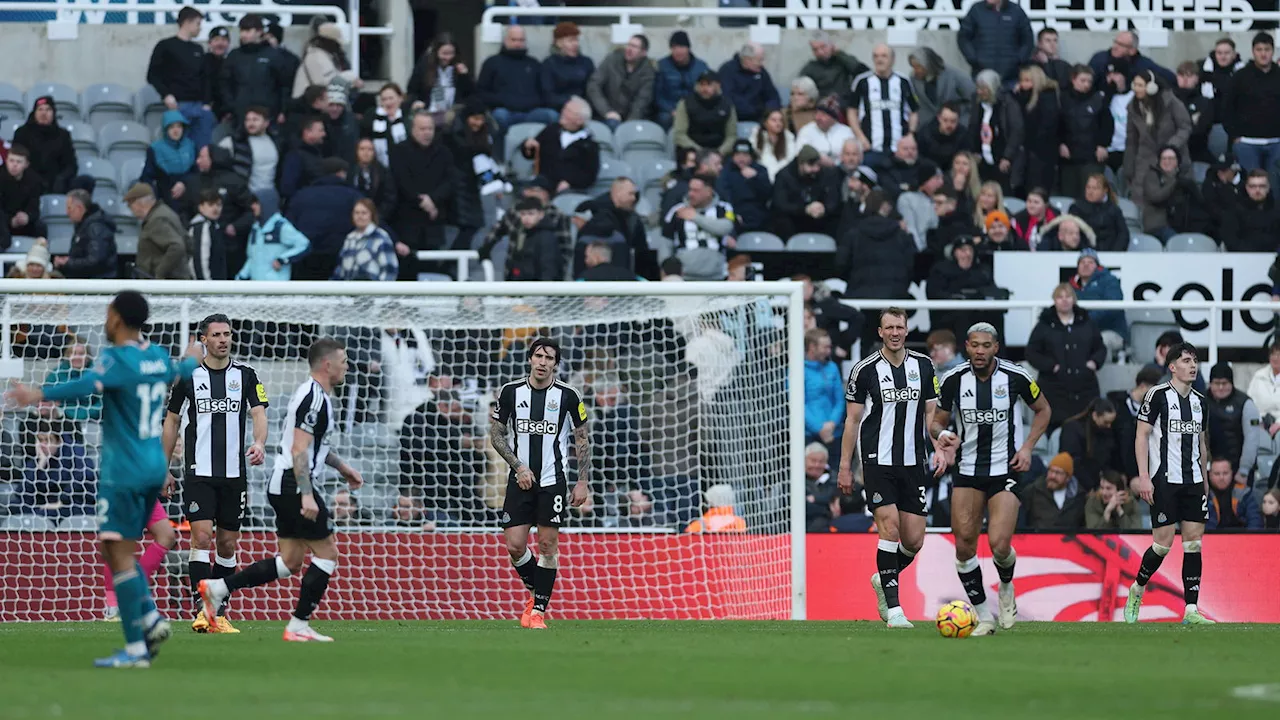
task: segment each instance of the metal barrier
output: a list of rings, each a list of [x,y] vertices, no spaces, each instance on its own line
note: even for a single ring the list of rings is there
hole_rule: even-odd
[[[419,261],[456,261],[458,279],[464,282],[470,280],[470,263],[479,259],[479,253],[474,250],[438,250],[434,251],[417,251],[416,256]],[[494,267],[492,261],[485,259],[482,264],[485,282],[494,282]]]

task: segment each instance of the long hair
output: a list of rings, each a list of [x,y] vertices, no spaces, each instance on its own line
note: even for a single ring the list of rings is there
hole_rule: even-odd
[[[781,109],[772,109],[766,114],[757,128],[756,149],[757,155],[764,155],[765,143],[769,140],[766,128],[770,117],[776,113],[783,117],[782,128],[777,141],[773,143],[773,156],[780,161],[787,157],[788,150],[786,136],[787,131],[785,117]]]
[[[974,199],[975,203],[974,216],[975,225],[980,228],[985,228],[985,217],[988,212],[995,211],[1005,212],[1003,190],[999,183],[994,181],[989,181],[984,183],[980,186],[979,193],[975,195]],[[980,195],[988,190],[992,191],[996,197],[996,204],[994,208],[989,211],[982,208],[980,200]]]
[[[1115,405],[1108,399],[1104,397],[1099,397],[1092,400],[1082,412],[1065,420],[1063,425],[1076,421],[1083,423],[1085,434],[1085,447],[1087,456],[1092,457],[1094,453],[1094,447],[1096,434],[1099,429],[1091,419],[1094,414],[1116,413]]]
[[[975,154],[968,151],[961,151],[953,158],[952,167],[954,168],[955,157],[965,156],[969,163],[970,168],[965,180],[965,185],[962,191],[968,195],[969,200],[976,204],[981,188],[980,174],[979,173],[980,162],[978,158]]]
[[[1091,180],[1096,180],[1101,183],[1104,190],[1106,200],[1114,205],[1116,198],[1116,193],[1103,173],[1095,173],[1089,175],[1086,179],[1086,183]]]
[[[340,43],[329,38],[317,35],[310,40],[309,46],[318,49],[331,55],[335,65],[339,71],[346,71],[350,69],[350,64],[344,49]]]
[[[1021,68],[1019,75],[1020,79],[1024,77],[1030,78],[1032,82],[1032,87],[1029,101],[1025,109],[1029,112],[1035,109],[1042,93],[1049,92],[1057,93],[1058,87],[1057,82],[1048,78],[1041,67],[1034,64]]]
[[[426,53],[426,60],[423,81],[425,87],[429,89],[435,86],[438,78],[439,62],[438,57],[440,49],[446,45],[452,45],[457,51],[457,46],[450,33],[440,33],[433,40]]]

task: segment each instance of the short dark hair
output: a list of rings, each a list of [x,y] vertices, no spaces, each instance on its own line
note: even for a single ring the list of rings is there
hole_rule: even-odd
[[[1059,35],[1055,28],[1046,26],[1040,30],[1037,34],[1037,41],[1047,35]]]
[[[714,190],[717,181],[716,177],[710,174],[695,174],[689,181],[698,180]]]
[[[1155,343],[1155,348],[1166,347],[1171,347],[1182,342],[1183,338],[1180,332],[1175,330],[1172,330],[1163,332],[1159,335]]]
[[[543,337],[539,337],[530,344],[528,352],[528,356],[531,360],[534,355],[539,349],[546,348],[554,351],[557,366],[561,358],[561,349],[557,341],[550,338]]]
[[[926,339],[926,348],[931,349],[934,347],[942,345],[949,346],[954,350],[957,346],[957,339],[953,331],[949,329],[941,329],[930,332]]]
[[[330,157],[321,159],[319,166],[319,172],[324,176],[336,175],[340,173],[348,173],[350,169],[349,165],[345,159],[338,157]]]
[[[199,197],[199,204],[222,204],[222,197],[218,190],[214,188],[207,188],[202,190]]]
[[[683,271],[683,263],[677,258],[673,256],[663,261],[660,267],[661,272],[666,275],[682,275]]]
[[[1278,341],[1272,345],[1269,350],[1269,354],[1280,354],[1280,341]]]
[[[960,102],[955,100],[944,102],[940,109],[947,110],[953,112],[958,116],[962,115],[962,106]]]
[[[225,324],[231,327],[231,320],[224,314],[216,313],[208,316],[201,320],[197,327],[197,339],[201,339],[208,334],[209,328],[212,324]]]
[[[398,95],[402,96],[405,94],[400,85],[394,82],[387,82],[378,90],[379,94],[387,90],[393,90]]]
[[[141,293],[131,290],[126,290],[118,293],[111,303],[111,307],[117,314],[126,327],[136,330],[141,330],[145,325],[149,316],[149,303]]]
[[[1274,47],[1274,40],[1272,34],[1265,32],[1259,32],[1252,39],[1251,47],[1255,47],[1259,45]]]
[[[1135,387],[1145,386],[1152,387],[1160,383],[1163,376],[1162,372],[1153,367],[1144,367],[1136,374],[1135,381]]]
[[[322,126],[325,122],[321,116],[317,115],[307,115],[299,126],[299,132],[300,134],[309,130],[316,124],[321,124]]]
[[[637,34],[632,36],[632,39],[636,39],[640,40],[643,50],[647,52],[650,48],[650,43],[646,35],[642,34]]]
[[[1087,74],[1092,77],[1094,73],[1090,66],[1083,64],[1077,64],[1071,67],[1071,78],[1073,79],[1081,75]]]
[[[907,313],[904,309],[896,307],[889,307],[881,310],[879,314],[878,326],[882,326],[884,317],[889,316],[899,317],[906,321],[907,317]]]
[[[959,203],[959,193],[953,188],[944,186],[933,192],[933,197],[943,196],[950,201]]]
[[[240,31],[249,30],[263,30],[264,26],[262,17],[255,14],[246,14],[239,22],[238,26]]]
[[[341,342],[335,339],[328,337],[324,337],[315,341],[309,348],[307,357],[310,368],[313,370],[320,366],[330,355],[340,350],[345,350],[345,345]]]
[[[306,87],[302,96],[303,104],[307,107],[311,107],[315,105],[318,100],[326,96],[328,91],[327,86],[321,85],[311,85]]]
[[[1229,45],[1234,51],[1237,46],[1233,39],[1229,37],[1224,36],[1216,40],[1214,44],[1214,48],[1218,45],[1225,44]]]
[[[12,155],[24,158],[30,160],[30,153],[27,147],[21,144],[13,144],[8,151],[7,155]]]
[[[1196,62],[1192,61],[1184,61],[1177,66],[1176,70],[1176,74],[1182,76],[1199,76],[1199,68]]]
[[[1165,361],[1166,367],[1179,359],[1184,354],[1190,354],[1192,358],[1198,361],[1198,352],[1195,346],[1190,343],[1184,342],[1179,342],[1171,347],[1166,356]]]
[[[1226,462],[1234,468],[1235,464],[1232,460],[1226,457],[1219,455],[1215,455],[1211,457],[1210,465],[1219,462]]]
[[[1267,171],[1259,167],[1248,172],[1246,176],[1246,181],[1249,179],[1258,178],[1269,179],[1269,175]]]
[[[194,20],[203,20],[203,13],[199,10],[190,6],[188,6],[181,9],[177,16],[177,24],[182,25]]]
[[[261,105],[250,105],[244,111],[245,115],[251,113],[256,114],[265,119],[271,118],[269,109]]]

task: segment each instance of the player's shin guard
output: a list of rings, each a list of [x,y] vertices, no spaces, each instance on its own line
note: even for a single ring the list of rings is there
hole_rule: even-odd
[[[899,574],[903,571],[912,563],[916,556],[916,553],[906,549],[900,541],[897,546],[898,566]]]
[[[1153,543],[1151,547],[1145,552],[1139,569],[1136,578],[1137,585],[1144,587],[1161,566],[1164,558],[1172,548]]]
[[[216,579],[225,579],[235,574],[237,567],[237,560],[234,554],[230,558],[225,558],[220,555],[215,556],[215,563],[212,568],[212,577]],[[230,601],[228,596],[216,613],[219,616],[224,616],[229,608]]]
[[[513,565],[521,580],[526,588],[531,593],[535,592],[534,580],[536,573],[536,567],[533,554],[531,550],[526,548],[523,556],[519,559],[513,560]]]
[[[899,597],[898,575],[899,571],[898,542],[882,539],[878,541],[876,561],[882,589],[888,608],[892,609],[900,606]]]
[[[1202,572],[1201,541],[1184,541],[1182,545],[1184,552],[1182,566],[1185,604],[1190,607],[1197,606]]]
[[[545,613],[549,605],[557,574],[558,560],[557,552],[540,556],[534,574],[533,584],[534,600],[534,610],[541,613]]]
[[[289,577],[291,573],[282,558],[278,557],[264,559],[250,565],[242,571],[229,576],[224,581],[229,592],[262,585],[281,579]]]
[[[1008,555],[1002,557],[997,555],[992,556],[1001,583],[1007,584],[1012,582],[1015,574],[1017,555],[1011,546]]]
[[[195,610],[199,611],[201,604],[201,598],[198,588],[200,582],[211,577],[210,550],[191,549],[189,561],[189,570],[190,584]]]
[[[312,614],[320,604],[322,600],[332,574],[336,568],[336,561],[319,558],[313,558],[302,580],[298,602],[293,617],[304,622],[309,621]]]
[[[975,608],[983,605],[986,601],[986,596],[981,567],[976,556],[963,561],[956,561],[957,572],[968,600]]]

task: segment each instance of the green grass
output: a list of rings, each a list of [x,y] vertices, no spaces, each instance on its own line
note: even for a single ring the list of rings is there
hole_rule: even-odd
[[[954,720],[960,718],[1096,719],[1262,717],[1280,709],[1273,701],[1232,697],[1233,687],[1276,682],[1274,656],[1280,641],[1280,626],[1230,625],[1194,629],[1168,624],[1026,624],[988,639],[944,640],[923,622],[913,632],[890,631],[871,623],[553,622],[548,632],[524,631],[512,622],[317,622],[317,627],[338,640],[331,645],[282,643],[282,623],[241,623],[242,635],[198,637],[182,627],[150,670],[94,670],[90,661],[120,646],[119,626],[107,624],[0,624],[0,718],[113,718],[170,717],[251,720],[258,718],[546,718],[878,718]]]

